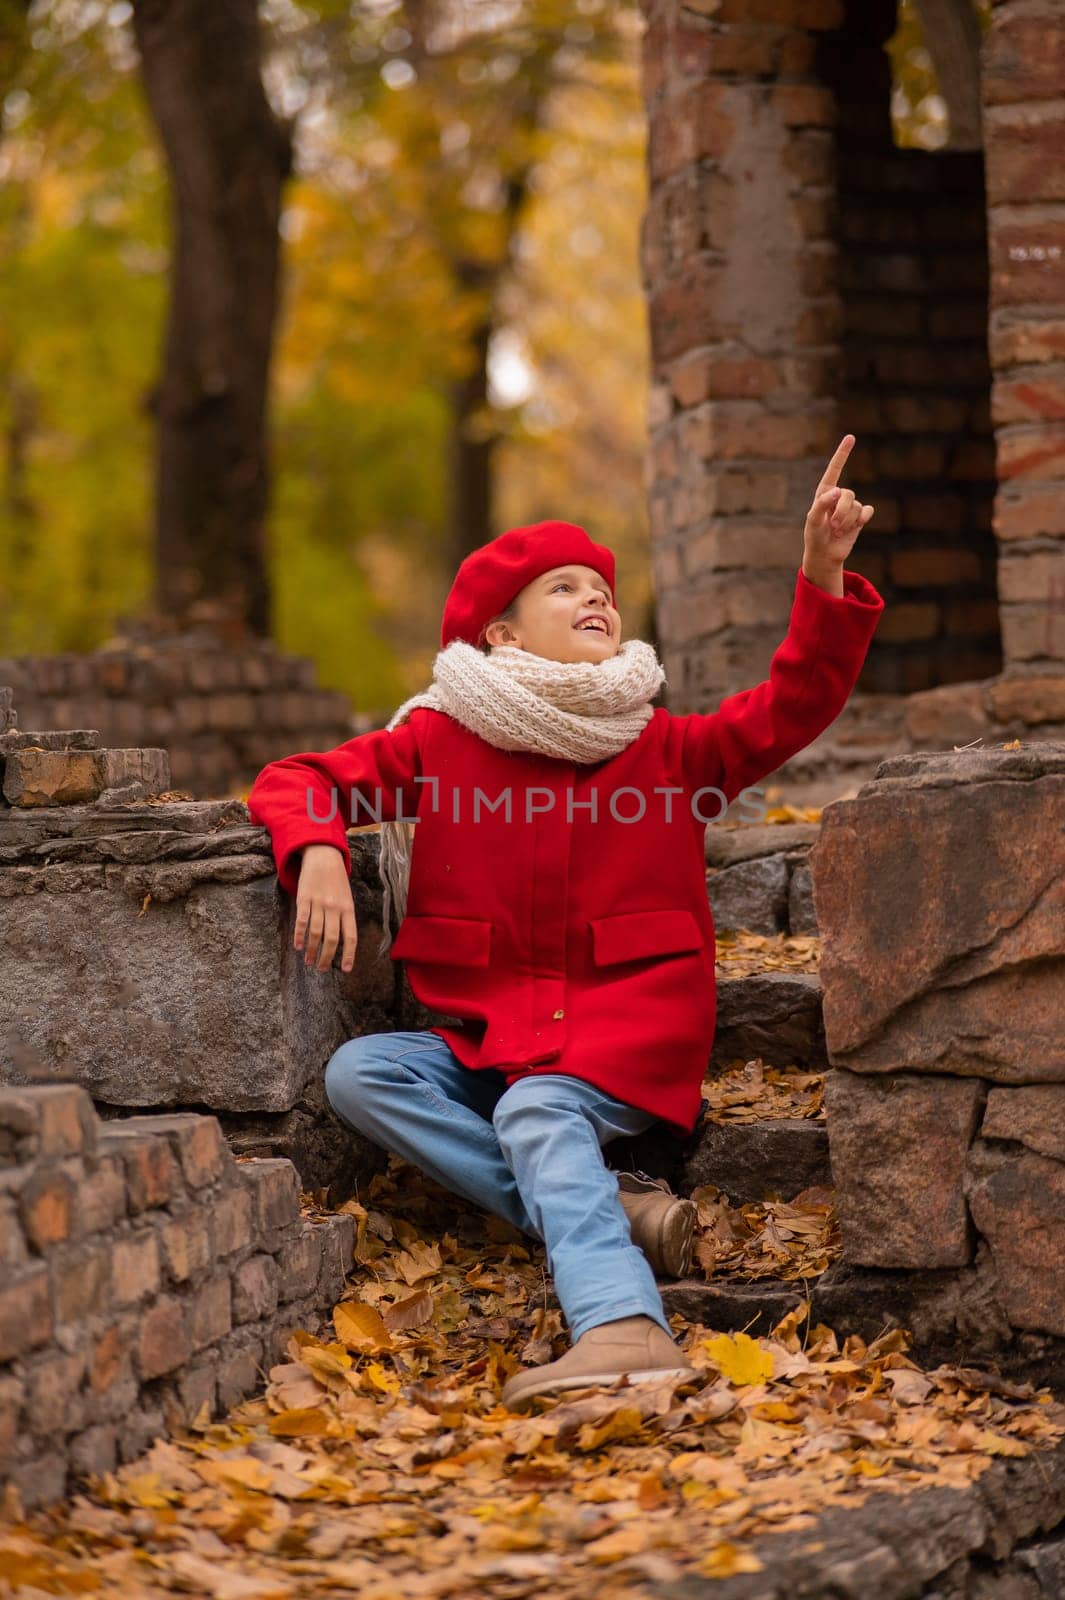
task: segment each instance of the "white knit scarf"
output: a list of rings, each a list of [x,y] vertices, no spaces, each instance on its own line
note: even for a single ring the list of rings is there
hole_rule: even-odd
[[[454,640],[434,658],[432,686],[404,701],[386,725],[389,731],[405,721],[416,706],[439,709],[494,746],[505,750],[526,751],[586,764],[613,757],[638,737],[654,713],[650,703],[666,678],[653,646],[639,640],[624,641],[615,656],[596,662],[561,662],[512,646],[497,646],[488,654],[462,640]],[[395,905],[400,921],[405,916],[415,823],[387,822],[381,825],[379,872],[384,889],[382,954],[391,945],[390,906]]]

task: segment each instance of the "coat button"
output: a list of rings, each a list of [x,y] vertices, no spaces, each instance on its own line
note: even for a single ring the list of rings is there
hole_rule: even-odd
[[[553,1012],[553,1020],[561,1020],[564,1016],[564,1010],[560,1009]]]

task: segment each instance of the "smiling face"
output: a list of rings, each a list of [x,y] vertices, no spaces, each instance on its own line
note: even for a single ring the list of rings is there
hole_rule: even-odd
[[[596,569],[581,565],[566,565],[540,575],[521,590],[508,610],[513,614],[489,622],[484,635],[487,644],[512,646],[558,662],[598,662],[616,655],[621,645],[621,616],[612,603],[609,583]]]

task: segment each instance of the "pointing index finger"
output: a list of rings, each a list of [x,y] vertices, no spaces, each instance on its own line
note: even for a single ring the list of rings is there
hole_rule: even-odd
[[[856,441],[854,435],[848,433],[844,437],[832,457],[828,465],[815,493],[815,498],[826,489],[837,486],[840,473]]]

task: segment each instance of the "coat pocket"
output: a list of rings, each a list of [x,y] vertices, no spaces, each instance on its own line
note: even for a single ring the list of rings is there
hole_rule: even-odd
[[[693,912],[679,908],[653,911],[630,912],[590,921],[593,939],[593,959],[597,967],[660,955],[703,950],[705,940]]]
[[[486,967],[489,963],[492,923],[486,920],[409,913],[404,917],[389,953],[397,959],[460,966]]]

